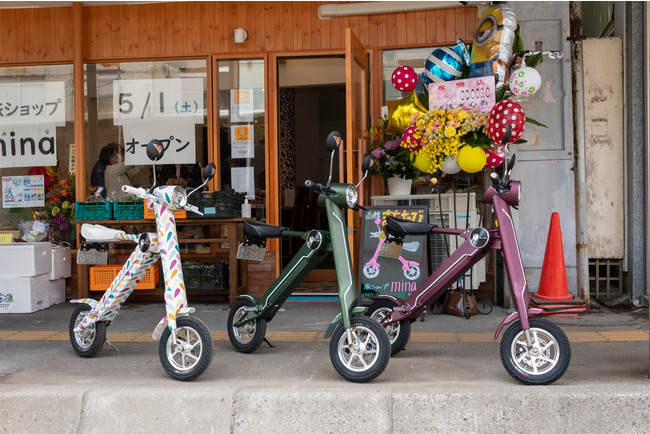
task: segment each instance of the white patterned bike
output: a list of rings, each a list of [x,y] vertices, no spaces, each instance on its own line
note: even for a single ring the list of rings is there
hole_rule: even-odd
[[[155,210],[157,233],[128,234],[123,231],[94,224],[83,224],[80,235],[89,243],[98,243],[132,241],[137,243],[134,250],[99,301],[87,298],[71,301],[80,304],[73,312],[69,327],[70,341],[75,352],[82,357],[93,357],[98,354],[104,344],[112,345],[106,338],[106,329],[113,321],[124,303],[145,274],[146,270],[161,259],[165,283],[164,294],[166,313],[153,332],[153,339],[159,339],[159,357],[164,370],[173,378],[183,381],[195,379],[205,371],[211,361],[213,352],[213,340],[210,331],[201,320],[190,316],[195,308],[188,307],[175,222],[173,211],[184,209],[200,214],[196,206],[188,204],[187,197],[199,190],[215,175],[215,164],[210,164],[205,168],[203,184],[188,194],[185,188],[177,186],[156,186],[155,177],[153,186],[149,190],[124,185],[121,190],[145,201]],[[147,155],[152,160],[155,174],[155,163],[163,157],[164,149],[159,140],[152,140],[147,146]]]

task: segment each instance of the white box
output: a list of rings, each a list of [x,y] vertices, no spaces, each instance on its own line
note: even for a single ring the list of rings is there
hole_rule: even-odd
[[[29,313],[49,307],[49,274],[41,274],[41,275],[29,277],[0,277],[0,313]]]
[[[0,244],[0,276],[13,276],[26,277],[37,276],[51,272],[52,264],[52,250],[50,242],[37,242],[35,243],[22,243]]]
[[[66,287],[65,278],[61,278],[53,280],[52,279],[48,280],[48,305],[52,305],[61,303],[65,302],[65,293]]]
[[[71,250],[69,246],[67,247],[56,246],[52,245],[51,264],[50,280],[54,280],[71,276]]]

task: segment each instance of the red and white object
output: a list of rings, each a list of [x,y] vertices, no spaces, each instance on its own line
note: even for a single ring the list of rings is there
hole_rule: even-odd
[[[496,103],[490,112],[487,124],[488,133],[491,139],[498,145],[516,142],[520,138],[524,131],[526,120],[525,113],[521,105],[514,101],[508,100],[503,100]],[[511,132],[507,134],[509,127]]]
[[[394,70],[393,74],[391,78],[391,82],[396,89],[401,92],[409,92],[413,90],[417,85],[418,77],[415,71],[412,67],[408,66],[400,66]]]

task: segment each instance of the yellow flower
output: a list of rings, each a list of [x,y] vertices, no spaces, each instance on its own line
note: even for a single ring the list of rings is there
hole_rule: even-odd
[[[444,129],[444,136],[448,138],[454,137],[456,133],[456,128],[455,128],[452,126],[445,126]]]

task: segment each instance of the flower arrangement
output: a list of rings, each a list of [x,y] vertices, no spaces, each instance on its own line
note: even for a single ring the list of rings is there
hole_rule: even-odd
[[[407,149],[401,146],[401,139],[392,136],[385,133],[386,122],[387,118],[379,118],[377,126],[373,126],[363,135],[366,142],[368,154],[372,155],[376,163],[373,167],[373,172],[381,175],[384,179],[388,179],[394,176],[398,176],[405,179],[416,179],[418,172],[411,161],[411,152]]]
[[[70,222],[74,217],[74,212],[73,208],[75,192],[75,178],[74,174],[69,174],[64,178],[59,181],[56,172],[56,167],[47,167],[46,172],[49,179],[49,185],[45,186],[45,207],[39,213],[41,218],[47,222],[51,229],[51,233],[52,241],[59,242],[64,239],[63,233],[67,232],[70,228]]]
[[[483,130],[488,118],[488,114],[469,109],[458,108],[453,110],[439,110],[435,109],[429,112],[419,113],[411,119],[411,125],[402,137],[401,146],[414,154],[415,166],[424,172],[432,173],[440,169],[448,156],[458,155],[459,148],[467,144],[474,146],[490,147],[489,139]]]

